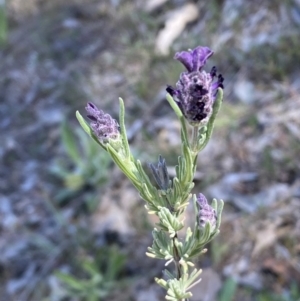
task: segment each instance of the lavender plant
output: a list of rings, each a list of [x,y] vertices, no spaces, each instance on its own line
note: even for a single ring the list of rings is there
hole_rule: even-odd
[[[149,214],[158,215],[159,221],[153,231],[153,244],[148,249],[147,256],[158,259],[166,260],[166,267],[174,262],[175,270],[164,270],[165,279],[159,278],[155,279],[158,284],[166,289],[166,299],[184,301],[192,296],[190,289],[200,281],[201,270],[196,269],[192,261],[196,257],[206,252],[205,245],[213,239],[219,232],[223,202],[224,201],[213,199],[210,206],[204,194],[192,195],[194,173],[195,173],[198,153],[207,145],[212,134],[215,120],[221,105],[223,96],[223,75],[217,75],[217,70],[214,66],[209,74],[203,68],[207,60],[213,55],[213,51],[207,47],[199,46],[193,50],[176,53],[175,58],[185,66],[186,70],[180,74],[176,87],[168,86],[166,98],[177,116],[181,124],[181,150],[182,154],[178,159],[175,178],[170,179],[165,160],[160,155],[157,164],[148,164],[153,178],[157,185],[154,185],[142,166],[141,162],[132,155],[127,139],[124,118],[124,105],[123,100],[119,98],[120,104],[119,123],[109,115],[100,110],[92,103],[87,104],[86,109],[90,124],[76,111],[77,118],[82,127],[111,157],[136,188],[146,203],[145,207]],[[181,231],[184,227],[184,213],[191,199],[194,203],[195,221],[193,229],[188,227],[186,231]]]

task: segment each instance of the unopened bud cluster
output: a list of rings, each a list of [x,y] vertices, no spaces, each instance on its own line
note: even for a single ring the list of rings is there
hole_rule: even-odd
[[[88,114],[87,117],[91,120],[90,125],[93,131],[98,138],[101,142],[105,143],[109,142],[109,138],[113,140],[118,138],[120,134],[119,133],[119,126],[116,120],[112,118],[109,114],[105,114],[103,111],[98,109],[93,103],[89,102],[88,104],[87,102],[86,110]]]
[[[201,227],[205,227],[206,224],[209,223],[213,229],[214,229],[217,223],[217,215],[216,210],[209,205],[205,196],[201,193],[200,192],[197,198],[197,206],[199,211],[198,214],[199,224]]]

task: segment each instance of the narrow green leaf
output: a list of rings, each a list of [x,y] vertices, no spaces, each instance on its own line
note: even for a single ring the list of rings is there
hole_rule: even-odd
[[[141,160],[137,160],[136,163],[136,167],[139,173],[139,175],[143,180],[148,187],[149,191],[151,191],[151,193],[154,188],[148,176],[144,170],[140,161]]]
[[[128,161],[127,163],[119,157],[116,151],[108,144],[107,146],[107,150],[108,152],[111,156],[114,161],[122,171],[131,181],[136,188],[137,188],[139,192],[141,188],[141,184],[132,171],[128,165]],[[131,163],[130,161],[129,163]]]
[[[193,178],[193,173],[194,167],[192,155],[189,147],[184,142],[182,146],[183,153],[185,160],[185,173],[186,174],[182,175],[182,180],[184,180],[184,183],[192,182]]]
[[[0,1],[0,46],[5,44],[7,41],[8,26],[7,9],[5,3],[6,1],[4,0],[2,1]]]
[[[125,119],[124,121],[125,115],[125,111],[124,102],[122,98],[119,98],[120,109],[119,112],[119,120],[121,131],[122,140],[126,158],[128,158],[131,156],[127,136],[125,124]]]
[[[224,205],[224,201],[223,200],[219,200],[218,204],[217,219],[217,223],[216,228],[218,229],[220,227],[222,214],[223,209]]]
[[[76,111],[76,117],[81,126],[86,133],[92,138],[105,150],[106,150],[106,146],[98,140],[94,133],[93,132],[89,125],[79,112],[80,111]]]
[[[180,182],[181,186],[185,180],[187,168],[186,163],[185,157],[179,157],[178,159],[179,173],[178,178]]]
[[[186,123],[185,117],[183,115],[180,119],[182,129],[181,127],[181,138],[182,142],[186,144],[186,145],[190,145],[188,137],[188,133]]]
[[[147,185],[145,184],[147,183],[142,183],[142,190],[141,188],[140,192],[143,197],[143,198],[146,202],[155,203],[153,202],[157,203],[157,200],[154,198],[149,190]]]
[[[109,253],[107,267],[105,274],[105,280],[108,281],[113,281],[117,277],[119,272],[123,269],[126,259],[125,255],[121,254],[119,250],[116,248],[111,247],[109,250]]]
[[[180,109],[174,100],[172,96],[168,93],[167,92],[166,98],[170,105],[174,111],[175,113],[178,116],[179,120],[183,115]]]
[[[80,281],[73,277],[67,274],[59,272],[56,272],[55,274],[62,282],[70,287],[71,288],[80,291],[84,289],[84,286]]]
[[[91,275],[89,276],[94,276],[100,273],[99,272],[98,270],[97,270],[95,262],[92,262],[88,260],[85,260],[82,264],[83,269],[89,274]]]
[[[167,92],[166,98],[172,108],[179,119],[181,124],[182,130],[181,128],[181,133],[182,141],[189,145],[187,130],[186,125],[185,119],[180,109],[174,100],[172,96],[168,93]]]
[[[219,301],[229,301],[234,300],[234,298],[236,291],[237,287],[237,283],[231,278],[228,278],[224,284],[220,294]]]

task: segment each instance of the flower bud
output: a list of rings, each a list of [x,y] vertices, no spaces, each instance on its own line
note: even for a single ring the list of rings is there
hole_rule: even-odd
[[[100,142],[104,143],[108,143],[110,139],[115,140],[120,138],[119,126],[116,120],[112,118],[109,114],[105,114],[103,111],[98,109],[93,103],[89,102],[88,101],[86,108],[87,113],[88,113],[87,117],[91,120],[90,125],[94,133],[98,138]]]
[[[166,90],[172,96],[187,120],[192,126],[205,126],[207,123],[211,115],[218,88],[223,88],[223,83],[224,79],[221,74],[217,77],[217,81],[214,81],[217,75],[217,71],[216,67],[213,67],[210,73],[206,73],[206,71],[202,70],[208,58],[212,56],[213,52],[210,48],[198,46],[198,47],[190,51],[183,51],[175,54],[175,59],[178,60],[186,67],[187,71],[181,73],[175,88],[168,86]]]
[[[199,211],[198,212],[198,219],[200,227],[205,227],[206,223],[210,223],[212,229],[215,229],[217,220],[217,217],[216,210],[209,205],[206,198],[203,194],[199,193],[198,197],[197,198],[197,204],[196,202]]]
[[[161,190],[167,190],[169,187],[169,176],[165,161],[165,159],[160,156],[159,157],[159,158],[157,166],[156,166],[153,164],[149,164],[149,166],[151,170],[157,184]]]

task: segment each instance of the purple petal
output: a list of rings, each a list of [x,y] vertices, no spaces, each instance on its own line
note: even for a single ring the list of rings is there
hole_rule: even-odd
[[[218,76],[218,82],[221,84],[219,85],[223,84],[224,80],[224,78],[220,73]]]
[[[177,52],[174,57],[174,58],[182,63],[190,73],[191,72],[193,71],[193,56],[191,52],[187,51],[183,51],[181,52]]]
[[[210,73],[211,77],[214,78],[215,77],[217,73],[217,69],[216,66],[213,66]]]
[[[224,84],[223,86],[224,79],[222,75],[220,73],[218,76],[218,81],[213,83],[212,86],[212,90],[214,91],[214,95],[215,97],[217,93],[217,89],[220,88],[224,89]]]
[[[193,50],[192,53],[193,63],[193,67],[192,71],[200,71],[200,70],[205,64],[208,58],[212,56],[213,55],[213,51],[208,47],[205,47],[199,46]]]
[[[99,111],[99,110],[93,103],[89,102],[88,102],[86,107],[86,111],[87,111],[89,115],[94,116],[96,116]]]
[[[197,202],[200,207],[202,207],[206,205],[208,205],[208,203],[206,197],[201,193],[198,194]]]
[[[176,53],[174,58],[181,62],[186,68],[189,72],[198,71],[202,70],[201,69],[205,64],[208,58],[213,55],[213,51],[208,47],[197,46],[194,50],[190,51],[186,51],[178,52]]]
[[[88,102],[87,105],[88,107],[92,107],[94,109],[98,109],[92,102]]]
[[[220,83],[216,82],[212,84],[212,89],[213,91],[218,89],[219,85],[219,84]]]

